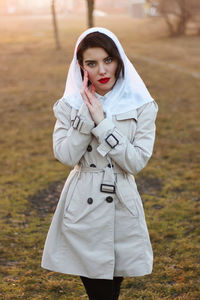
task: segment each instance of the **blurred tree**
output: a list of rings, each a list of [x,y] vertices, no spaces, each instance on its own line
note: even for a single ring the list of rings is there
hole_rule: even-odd
[[[153,4],[157,3],[158,11],[164,18],[168,26],[171,37],[172,36],[184,35],[186,32],[186,28],[189,21],[193,21],[197,23],[197,26],[199,26],[200,18],[200,0],[146,0],[150,3]],[[199,32],[200,34],[200,29]]]
[[[94,0],[85,0],[87,1],[88,13],[88,28],[93,27],[94,25],[93,17],[94,5]]]
[[[55,40],[56,44],[56,48],[58,51],[61,47],[59,39],[58,30],[56,18],[55,2],[55,0],[52,0],[51,5],[52,17],[53,21],[53,25]]]

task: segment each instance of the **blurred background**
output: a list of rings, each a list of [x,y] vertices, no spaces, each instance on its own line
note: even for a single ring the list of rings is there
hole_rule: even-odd
[[[28,0],[0,0],[0,121],[0,247],[0,299],[65,299],[74,300],[87,299],[82,284],[77,276],[64,275],[41,269],[40,264],[44,241],[61,191],[70,169],[60,163],[54,158],[52,148],[52,135],[55,119],[52,109],[53,104],[63,95],[68,68],[72,58],[76,39],[86,28],[93,26],[107,27],[117,35],[124,49],[152,95],[158,104],[159,110],[156,124],[157,132],[153,155],[146,168],[136,176],[137,185],[142,198],[154,253],[154,269],[151,275],[138,278],[126,278],[122,285],[120,300],[141,299],[199,299],[200,291],[199,287],[200,241],[199,223],[200,183],[199,175],[200,167],[200,116],[199,106],[200,82],[200,0],[53,0]]]

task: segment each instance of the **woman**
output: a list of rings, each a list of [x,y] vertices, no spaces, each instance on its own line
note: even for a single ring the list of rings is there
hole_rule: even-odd
[[[158,107],[156,103],[149,93],[142,80],[125,54],[123,48],[115,35],[107,29],[97,27],[85,31],[79,38],[76,45],[72,62],[70,66],[64,96],[54,104],[54,112],[57,119],[53,135],[53,146],[55,157],[64,164],[74,167],[68,177],[62,192],[47,236],[42,259],[42,267],[51,270],[68,274],[79,275],[84,285],[89,298],[93,300],[111,300],[118,299],[121,283],[124,277],[132,277],[146,275],[152,273],[153,255],[141,199],[133,176],[145,167],[152,154],[155,136],[155,123]]]

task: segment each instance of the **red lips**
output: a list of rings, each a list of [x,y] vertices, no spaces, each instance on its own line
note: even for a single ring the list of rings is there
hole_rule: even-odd
[[[107,78],[102,78],[99,80],[98,81],[103,84],[107,83],[110,79],[111,78],[105,77]]]

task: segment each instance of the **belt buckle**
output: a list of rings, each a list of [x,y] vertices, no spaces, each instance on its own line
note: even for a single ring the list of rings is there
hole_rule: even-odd
[[[101,192],[109,193],[114,194],[115,192],[115,185],[105,184],[101,184],[100,189]]]
[[[80,118],[77,114],[73,122],[72,127],[76,129],[78,128],[80,122]]]

